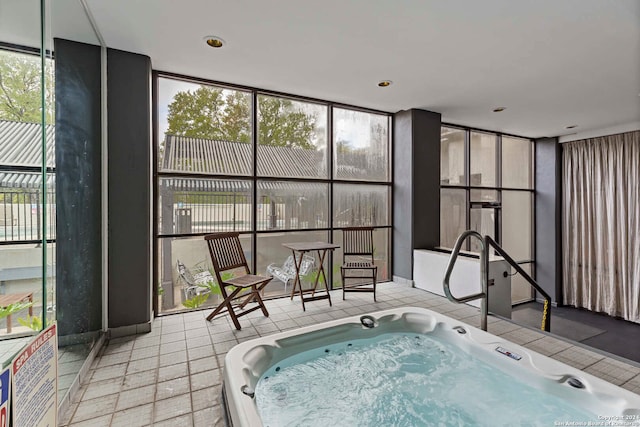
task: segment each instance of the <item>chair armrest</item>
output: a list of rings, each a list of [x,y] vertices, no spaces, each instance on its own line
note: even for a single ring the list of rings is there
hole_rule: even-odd
[[[267,273],[272,275],[274,271],[278,268],[276,264],[277,263],[271,263],[266,267],[266,271]]]

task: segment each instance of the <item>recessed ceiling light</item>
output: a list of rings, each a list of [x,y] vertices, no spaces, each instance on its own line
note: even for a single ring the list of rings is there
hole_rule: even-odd
[[[223,47],[226,43],[223,39],[217,36],[205,36],[204,39],[207,45],[214,48],[219,48]]]
[[[380,87],[386,87],[390,86],[393,82],[390,80],[383,80],[378,83],[379,88]]]
[[[577,127],[577,125],[570,125],[565,127],[567,128],[565,129],[572,129]]]
[[[507,107],[497,107],[493,109],[493,112],[501,112],[507,109],[505,108]]]

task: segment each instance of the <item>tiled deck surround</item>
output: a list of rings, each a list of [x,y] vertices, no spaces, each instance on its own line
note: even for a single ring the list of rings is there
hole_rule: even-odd
[[[151,333],[110,340],[95,360],[85,382],[60,422],[61,426],[79,427],[122,426],[224,426],[224,417],[220,399],[222,371],[226,352],[239,342],[302,326],[395,307],[414,306],[427,308],[475,326],[479,325],[478,309],[469,306],[453,304],[444,298],[421,290],[391,283],[379,284],[378,302],[374,303],[371,294],[347,294],[347,300],[343,302],[341,291],[332,291],[333,308],[325,300],[307,304],[307,311],[303,313],[299,298],[267,301],[270,317],[265,319],[259,310],[240,319],[243,330],[236,331],[227,316],[216,317],[210,324],[205,318],[209,311],[203,311],[167,316],[155,319]],[[488,331],[640,394],[640,367],[635,364],[627,363],[534,330],[523,328],[504,320],[489,316]]]

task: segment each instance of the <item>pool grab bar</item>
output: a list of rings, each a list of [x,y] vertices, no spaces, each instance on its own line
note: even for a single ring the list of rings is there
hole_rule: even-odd
[[[487,301],[488,295],[488,249],[484,239],[478,232],[471,230],[467,230],[458,237],[450,257],[443,282],[443,286],[445,294],[450,301],[457,303],[464,303],[481,298],[481,304],[480,308],[481,316],[481,329],[485,331],[487,330],[488,305]],[[481,249],[480,254],[480,270],[481,292],[479,293],[458,298],[451,294],[449,280],[463,242],[469,237],[476,237],[480,242]]]
[[[539,293],[544,297],[544,304],[542,316],[541,329],[550,333],[550,312],[551,298],[537,283],[533,278],[520,267],[516,261],[505,252],[503,248],[488,235],[484,237],[477,232],[472,230],[466,230],[457,239],[449,260],[443,283],[444,290],[445,294],[450,301],[458,303],[463,303],[481,298],[481,329],[487,331],[488,303],[488,290],[489,276],[488,267],[489,250],[492,246],[500,256],[508,263]],[[469,237],[476,237],[480,242],[481,249],[480,254],[480,269],[481,291],[480,293],[460,298],[454,297],[451,293],[449,283],[452,271],[460,250],[463,243]]]

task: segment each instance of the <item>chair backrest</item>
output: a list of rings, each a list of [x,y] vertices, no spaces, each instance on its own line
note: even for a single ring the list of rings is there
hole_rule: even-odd
[[[343,229],[343,261],[347,256],[358,255],[370,255],[373,263],[374,252],[373,239],[373,227],[350,227]]]
[[[214,270],[218,283],[224,283],[221,277],[220,273],[226,271],[244,267],[246,275],[250,272],[240,241],[238,232],[226,232],[224,233],[217,233],[204,236],[208,246]]]
[[[305,254],[303,256],[300,268],[300,274],[301,276],[305,275],[310,272],[313,268],[315,264],[315,258]],[[293,279],[296,273],[294,261],[292,254],[285,261],[282,267],[282,271],[290,278]]]
[[[176,268],[179,275],[184,281],[186,285],[191,286],[195,285],[195,280],[192,274],[188,268],[179,260],[177,260],[177,264]]]

